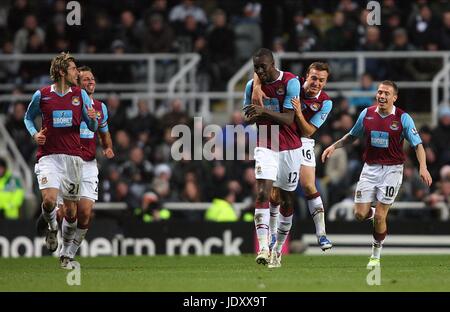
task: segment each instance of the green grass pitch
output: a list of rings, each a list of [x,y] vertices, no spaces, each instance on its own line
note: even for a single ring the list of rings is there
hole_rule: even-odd
[[[278,269],[271,269],[255,263],[254,255],[232,256],[207,256],[203,257],[159,256],[147,257],[141,256],[82,258],[78,259],[81,265],[81,286],[68,286],[66,282],[67,271],[59,268],[58,259],[53,257],[33,258],[0,259],[0,291],[109,291],[194,292],[198,291],[219,292],[261,291],[265,292],[280,291],[292,292],[307,291],[450,291],[450,257],[443,255],[392,256],[387,255],[382,258],[381,279],[381,286],[368,286],[365,279],[369,271],[365,267],[369,258],[362,256],[346,256],[326,254],[319,256],[291,255],[284,256],[282,262],[283,266]]]

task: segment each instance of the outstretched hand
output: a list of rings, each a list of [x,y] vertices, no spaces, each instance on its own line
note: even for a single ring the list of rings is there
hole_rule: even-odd
[[[331,157],[335,150],[335,148],[334,144],[324,150],[321,156],[321,159],[324,164],[326,160]]]

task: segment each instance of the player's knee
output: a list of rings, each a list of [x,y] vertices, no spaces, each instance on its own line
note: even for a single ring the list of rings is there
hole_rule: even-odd
[[[315,185],[316,184],[307,182],[303,184],[302,185],[303,190],[306,195],[311,195],[317,193],[317,190]]]
[[[261,203],[269,201],[269,197],[267,193],[266,194],[265,190],[261,189],[259,191],[258,189],[256,196],[256,200]]]
[[[276,206],[280,204],[280,194],[278,189],[273,187],[270,196],[270,203],[271,203]]]
[[[56,204],[56,197],[51,195],[44,195],[43,198],[43,206],[46,211],[51,211],[55,208]]]
[[[87,228],[89,227],[90,219],[90,213],[82,211],[79,211],[77,215],[78,221],[78,226],[81,228]]]
[[[355,211],[354,215],[355,215],[356,220],[360,221],[364,221],[366,217],[366,214],[365,214],[360,211]]]

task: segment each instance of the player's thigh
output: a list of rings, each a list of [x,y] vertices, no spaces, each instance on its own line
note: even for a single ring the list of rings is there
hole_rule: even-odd
[[[94,202],[98,200],[98,185],[99,181],[98,176],[98,170],[97,165],[95,161],[87,162],[83,163],[82,177],[80,193],[80,197],[89,199]]]
[[[64,167],[61,161],[60,155],[48,155],[40,158],[38,162],[35,165],[35,174],[36,174],[40,190],[42,190],[50,188],[55,189],[59,189],[61,184],[61,180],[64,175]]]
[[[315,156],[314,147],[315,144],[313,139],[302,138],[301,157],[301,165],[315,168],[316,166],[316,160]]]
[[[310,191],[314,191],[309,189],[315,189],[315,167],[306,166],[302,164],[300,170],[300,181],[301,185],[305,192]]]
[[[301,160],[300,159],[301,148],[283,151],[280,152],[280,157],[278,174],[277,179],[274,185],[285,191],[294,191],[298,185],[299,177],[299,172]]]
[[[71,201],[75,201],[79,199],[79,194],[80,196],[82,173],[83,161],[80,157],[76,156],[65,155],[64,159],[65,173],[61,180],[61,193],[63,198]]]
[[[256,147],[254,152],[255,164],[255,176],[257,180],[267,180],[276,181],[279,168],[279,153],[266,148]]]
[[[356,187],[354,199],[355,203],[369,203],[373,202],[376,198],[376,193],[379,182],[380,177],[379,176],[380,172],[378,167],[370,166],[365,164],[362,171],[358,182]]]
[[[384,166],[383,171],[381,182],[377,189],[377,200],[382,203],[387,205],[391,205],[394,201],[398,193],[402,183],[403,175],[403,165],[395,165],[393,166]]]

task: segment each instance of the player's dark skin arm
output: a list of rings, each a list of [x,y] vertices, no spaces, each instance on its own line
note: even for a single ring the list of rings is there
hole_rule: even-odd
[[[250,118],[254,117],[259,119],[260,118],[267,118],[272,120],[279,124],[289,126],[294,122],[294,118],[295,114],[294,110],[285,109],[285,112],[281,113],[269,110],[264,107],[257,105],[252,104],[247,106],[246,107],[245,112],[246,116],[250,117]]]

